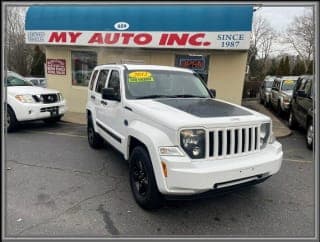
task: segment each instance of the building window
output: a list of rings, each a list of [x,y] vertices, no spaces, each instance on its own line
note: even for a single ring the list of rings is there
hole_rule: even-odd
[[[176,55],[175,62],[175,66],[185,68],[194,70],[195,72],[199,74],[199,75],[203,80],[206,84],[208,81],[208,72],[209,60],[209,56],[199,55]]]
[[[92,51],[72,51],[71,53],[72,69],[72,85],[83,86],[88,86],[88,85],[92,71],[97,64],[97,53]]]

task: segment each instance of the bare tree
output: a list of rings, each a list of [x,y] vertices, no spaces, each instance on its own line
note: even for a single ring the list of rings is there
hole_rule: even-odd
[[[287,29],[284,38],[283,36],[284,41],[290,44],[296,51],[303,61],[306,69],[307,69],[310,62],[313,58],[314,49],[315,41],[315,26],[313,18],[313,12],[307,9],[302,16],[296,16]]]
[[[6,10],[6,33],[5,31],[6,39],[6,51],[7,65],[8,69],[17,72],[22,75],[28,75],[29,73],[32,56],[32,48],[25,43],[24,24],[24,19],[26,8],[24,7],[15,7],[7,6]]]
[[[248,52],[248,64],[250,67],[250,72],[248,78],[254,76],[260,80],[266,71],[266,66],[268,58],[272,50],[272,45],[276,35],[274,30],[268,21],[256,12],[253,19],[253,23],[251,37],[251,41],[250,48]]]

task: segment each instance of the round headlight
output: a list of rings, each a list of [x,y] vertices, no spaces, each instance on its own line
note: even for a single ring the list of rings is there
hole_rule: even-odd
[[[263,123],[262,125],[261,123],[260,130],[260,149],[264,148],[267,144],[270,133],[270,127],[271,127],[270,123]]]
[[[196,159],[204,158],[205,154],[205,130],[201,129],[191,129],[187,130],[182,130],[180,134],[180,140],[181,146],[184,150],[191,158]]]

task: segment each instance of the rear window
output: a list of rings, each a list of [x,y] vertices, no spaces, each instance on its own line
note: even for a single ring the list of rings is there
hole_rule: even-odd
[[[266,88],[271,88],[273,84],[273,81],[266,81],[265,84]]]

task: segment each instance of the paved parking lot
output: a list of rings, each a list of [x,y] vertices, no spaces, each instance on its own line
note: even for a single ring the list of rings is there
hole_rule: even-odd
[[[86,126],[62,122],[52,126],[40,122],[26,124],[18,132],[6,135],[6,224],[5,231],[7,236],[92,236],[96,237],[125,236],[181,236],[240,237],[313,237],[315,232],[314,175],[314,166],[313,153],[305,147],[303,131],[294,131],[292,135],[278,140],[283,144],[284,160],[280,172],[263,183],[235,192],[216,197],[192,201],[170,201],[161,209],[151,212],[144,211],[135,203],[130,190],[127,164],[120,154],[108,146],[98,151],[89,148],[86,137]]]

